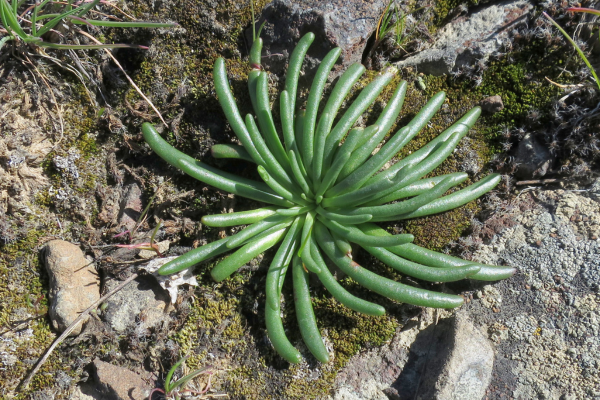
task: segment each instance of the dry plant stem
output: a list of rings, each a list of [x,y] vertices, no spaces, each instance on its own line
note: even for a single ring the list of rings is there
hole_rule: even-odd
[[[56,149],[62,140],[64,136],[64,124],[62,116],[62,107],[59,107],[59,103],[53,93],[52,89],[44,75],[38,69],[33,62],[26,57],[26,63],[30,64],[42,80],[48,89],[56,108],[60,126],[60,137],[53,146],[52,150]]]
[[[45,318],[45,314],[42,314],[35,317],[28,318],[25,320],[17,322],[15,324],[13,327],[0,332],[0,336],[2,336],[10,332],[13,332],[26,328],[28,323],[35,320]]]
[[[584,87],[584,85],[582,84],[571,84],[567,85],[561,84],[558,83],[553,81],[547,77],[545,77],[546,80],[553,85],[554,85],[562,89],[569,89],[576,90]]]
[[[110,1],[105,1],[101,3],[103,4],[114,8],[133,21],[137,21],[138,20],[134,17],[128,14],[121,9]],[[115,19],[119,19],[115,16],[109,15],[93,10],[90,10],[90,13],[92,13],[101,15]],[[56,1],[55,4],[67,5],[70,4],[66,2]]]
[[[108,49],[104,49],[105,51],[110,57],[122,72],[130,83],[145,101],[150,105],[166,128],[168,128],[168,126],[163,118],[161,114],[148,97],[144,95],[144,94],[141,90],[129,76],[118,61],[112,54],[112,52]],[[79,30],[78,32],[89,38],[89,39],[93,41],[97,44],[103,44],[91,35],[83,31]]]
[[[125,286],[139,276],[136,272],[112,290],[93,303],[76,318],[67,328],[52,344],[46,351],[43,356],[39,359],[34,368],[26,378],[20,385],[22,389],[26,389],[32,379],[54,350],[77,326],[91,311],[95,309],[103,302],[119,291]]]
[[[82,73],[71,66],[60,61],[60,60],[50,56],[44,52],[43,48],[38,48],[37,51],[39,56],[49,60],[60,67],[65,69],[72,73],[79,79],[83,86],[90,102],[94,107],[98,107],[97,102],[93,98],[86,84]],[[81,64],[78,59],[71,54],[72,59],[83,71]],[[88,75],[87,78],[91,80]]]
[[[133,21],[134,21],[138,20],[134,17],[128,14],[123,10],[114,4],[109,2],[106,2],[106,4],[114,8]]]
[[[564,180],[558,179],[543,179],[541,180],[529,180],[519,181],[514,184],[518,186],[525,185],[548,184],[564,182]]]

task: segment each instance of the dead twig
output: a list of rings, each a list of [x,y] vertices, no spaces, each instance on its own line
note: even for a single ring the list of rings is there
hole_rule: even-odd
[[[108,49],[104,49],[105,51],[117,66],[123,73],[129,82],[146,102],[150,105],[162,122],[167,129],[168,127],[161,114],[158,110],[150,100],[141,90],[129,76],[118,61],[112,54],[112,52]],[[78,32],[89,38],[89,39],[93,41],[97,44],[103,44],[91,35],[83,31],[79,30]]]
[[[22,321],[19,321],[15,323],[13,323],[13,327],[0,332],[0,336],[3,336],[8,333],[17,331],[18,330],[23,329],[32,321],[45,318],[47,316],[43,315],[36,315],[38,316],[28,318]]]
[[[582,84],[574,84],[564,85],[553,81],[547,77],[545,77],[546,80],[553,85],[558,87],[562,89],[575,90],[577,90],[584,87],[584,85]]]
[[[82,84],[89,100],[92,105],[97,108],[98,106],[86,84],[85,79],[86,77],[91,83],[92,80],[83,67],[78,59],[78,57],[74,51],[70,50],[71,59],[75,62],[75,64],[81,66],[79,71],[71,65],[67,64],[56,58],[49,55],[40,47],[37,52],[38,56],[43,58],[70,72],[77,77],[77,78]]]
[[[563,182],[563,180],[559,179],[544,179],[540,180],[525,180],[516,182],[515,185],[526,185],[545,184],[550,184]]]
[[[144,179],[140,176],[131,168],[126,164],[123,164],[122,166],[145,190],[146,186]]]
[[[112,290],[93,303],[76,318],[67,328],[52,344],[46,351],[43,356],[39,359],[34,368],[20,385],[22,389],[26,389],[32,379],[54,350],[79,324],[92,310],[96,309],[99,305],[119,291],[125,286],[139,276],[139,274],[135,273],[128,278]]]

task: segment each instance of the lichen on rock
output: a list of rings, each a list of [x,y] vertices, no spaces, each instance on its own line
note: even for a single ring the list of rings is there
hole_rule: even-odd
[[[60,240],[54,240],[47,243],[43,251],[45,264],[50,280],[50,287],[49,291],[50,303],[49,313],[54,328],[60,332],[64,331],[83,311],[100,298],[100,280],[94,264],[84,257],[83,253],[76,245]],[[71,335],[79,335],[85,320],[72,331]]]

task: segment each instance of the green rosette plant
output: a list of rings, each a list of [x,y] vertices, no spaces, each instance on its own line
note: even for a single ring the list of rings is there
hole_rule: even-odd
[[[514,273],[514,268],[476,263],[429,250],[413,244],[413,234],[390,234],[375,223],[410,219],[443,212],[461,206],[494,188],[500,180],[500,175],[492,174],[474,184],[444,195],[450,189],[466,180],[467,173],[454,173],[423,179],[447,158],[480,116],[480,107],[473,108],[424,147],[386,169],[382,169],[430,120],[444,102],[445,94],[441,92],[432,97],[410,122],[390,137],[376,153],[372,154],[397,119],[406,93],[407,82],[401,82],[374,125],[365,128],[353,127],[358,119],[376,99],[397,72],[396,68],[388,68],[365,87],[334,124],[341,105],[366,68],[359,64],[351,65],[338,80],[319,114],[319,109],[328,76],[341,52],[339,47],[330,51],[317,69],[304,110],[297,108],[296,96],[302,63],[314,36],[311,32],[301,39],[290,57],[284,90],[280,93],[279,101],[283,142],[276,129],[270,105],[267,73],[260,67],[262,40],[256,38],[251,49],[248,82],[251,101],[256,115],[241,116],[229,87],[224,58],[217,59],[214,65],[214,79],[217,96],[229,123],[242,145],[216,145],[212,147],[213,157],[241,159],[254,163],[263,182],[238,177],[196,160],[170,146],[149,123],[142,124],[144,139],[160,157],[191,176],[219,189],[271,205],[250,211],[204,216],[201,221],[207,226],[222,227],[249,225],[237,233],[193,250],[164,265],[158,272],[163,275],[172,274],[229,251],[238,249],[217,263],[210,273],[216,281],[222,281],[258,255],[279,244],[267,273],[265,316],[267,332],[276,351],[289,362],[298,363],[303,358],[286,336],[281,317],[281,291],[287,271],[291,265],[296,314],[301,335],[310,352],[321,362],[328,362],[329,356],[320,334],[312,307],[309,286],[309,274],[314,274],[335,299],[353,310],[370,315],[383,315],[384,307],[354,296],[338,283],[329,269],[327,259],[365,288],[396,301],[425,307],[454,308],[463,304],[463,297],[412,287],[378,275],[352,260],[352,242],[401,273],[425,281],[446,282],[464,279],[491,281],[507,278]]]

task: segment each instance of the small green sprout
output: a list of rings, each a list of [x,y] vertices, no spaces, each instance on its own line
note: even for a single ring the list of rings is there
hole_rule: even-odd
[[[415,84],[419,90],[425,91],[426,89],[426,84],[422,76],[420,75],[419,75],[416,77]]]
[[[44,294],[40,294],[38,297],[34,298],[28,293],[27,295],[26,293],[26,302],[27,306],[34,309],[37,316],[44,315],[47,311],[47,307],[45,303],[46,298]]]
[[[369,53],[370,54],[374,53],[386,37],[391,36],[395,46],[402,48],[416,28],[416,24],[411,31],[406,34],[406,20],[409,15],[428,7],[421,7],[412,11],[409,13],[405,13],[395,0],[390,0],[378,21],[375,32],[375,40]]]
[[[164,265],[157,271],[162,275],[172,274],[237,248],[234,253],[218,262],[211,272],[213,279],[220,282],[260,254],[280,243],[267,272],[265,316],[267,333],[275,350],[289,362],[298,363],[303,357],[287,337],[282,321],[281,291],[290,264],[299,331],[310,352],[321,362],[328,362],[329,356],[320,334],[311,303],[308,275],[313,274],[338,302],[356,311],[371,315],[383,315],[385,310],[381,305],[356,297],[337,282],[329,268],[326,258],[360,285],[390,299],[423,307],[454,308],[464,303],[462,296],[436,292],[403,284],[381,276],[352,260],[352,242],[402,274],[432,282],[448,282],[467,278],[486,281],[504,279],[515,273],[513,268],[467,261],[411,244],[414,238],[411,234],[391,235],[374,223],[410,219],[443,212],[466,204],[494,188],[500,180],[499,174],[491,174],[478,182],[446,195],[447,191],[465,181],[469,176],[462,172],[424,178],[448,157],[477,120],[482,110],[476,106],[426,145],[386,169],[386,165],[424,128],[444,103],[446,93],[435,94],[409,123],[394,134],[373,154],[398,118],[408,86],[406,80],[400,83],[374,125],[364,128],[352,127],[398,72],[394,67],[388,68],[365,87],[340,117],[336,118],[344,100],[366,69],[360,64],[351,65],[339,78],[325,104],[321,104],[328,76],[341,53],[339,48],[329,51],[317,69],[304,110],[295,103],[302,62],[315,36],[310,32],[301,39],[290,57],[284,90],[280,94],[282,142],[272,116],[268,85],[268,73],[260,68],[262,40],[258,37],[250,50],[248,86],[255,115],[241,116],[231,91],[223,58],[216,59],[213,72],[216,93],[225,115],[242,145],[215,145],[211,154],[217,158],[241,159],[256,164],[262,182],[236,176],[196,160],[170,146],[148,122],[141,125],[145,140],[160,157],[198,180],[222,190],[271,205],[256,210],[203,216],[203,225],[215,227],[250,225],[237,233],[195,249]]]
[[[150,393],[147,400],[152,400],[152,395],[156,392],[162,393],[168,399],[172,399],[179,400],[181,395],[184,394],[201,395],[207,392],[210,387],[210,379],[212,375],[212,366],[207,366],[194,371],[173,382],[172,382],[175,371],[190,357],[188,356],[182,358],[175,364],[172,367],[168,372],[164,384],[164,390],[159,388],[154,388]],[[196,391],[185,388],[189,382],[200,374],[209,374],[209,379],[206,388],[202,391]]]
[[[154,241],[155,237],[159,230],[162,225],[162,222],[159,222],[153,231],[151,235],[150,242],[131,244],[126,245],[120,244],[115,245],[116,247],[132,249],[148,250],[157,252],[157,256],[162,257],[162,255],[157,244]],[[122,233],[129,233],[127,231]]]
[[[391,32],[392,32],[396,43],[400,44],[402,40],[402,36],[404,31],[405,21],[406,16],[400,7],[396,3],[394,0],[390,0],[379,20],[376,30],[376,43],[380,41]]]
[[[58,31],[54,29],[60,24],[66,22],[82,25],[128,28],[137,27],[147,28],[170,27],[176,26],[176,23],[160,23],[137,21],[130,22],[120,21],[100,21],[84,17],[101,2],[101,0],[79,1],[75,7],[72,0],[65,3],[61,1],[47,0],[37,1],[31,6],[25,4],[23,0],[0,0],[0,32],[5,34],[0,40],[0,50],[7,41],[18,41],[43,47],[58,49],[101,49],[131,47],[145,49],[145,46],[122,44],[102,44],[86,45],[64,44],[55,43],[44,38],[51,34],[57,35]],[[61,9],[61,13],[53,13],[57,8]]]

